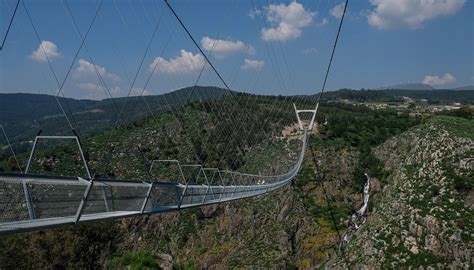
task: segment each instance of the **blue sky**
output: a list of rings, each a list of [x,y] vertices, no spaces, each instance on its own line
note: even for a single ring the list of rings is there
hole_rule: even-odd
[[[27,17],[24,7],[20,5],[5,46],[0,53],[0,93],[22,92],[52,94],[59,88],[47,63],[48,58],[61,84],[69,66],[74,64],[63,88],[66,97],[98,99],[109,97],[98,78],[98,72],[114,97],[127,95],[158,20],[157,32],[133,87],[132,94],[162,94],[178,88],[193,85],[204,63],[203,58],[161,0],[105,0],[86,40],[76,59],[75,55],[81,43],[64,0],[24,1],[41,39],[40,44]],[[172,5],[230,86],[236,90],[264,94],[310,94],[319,92],[337,28],[342,1],[322,0],[281,1],[259,0],[201,0],[170,0]],[[437,88],[445,88],[474,84],[474,1],[454,0],[425,1],[417,0],[352,0],[350,4],[328,82],[328,89],[351,88],[372,88],[408,82],[426,82]],[[98,6],[99,0],[67,0],[83,36],[88,28]],[[0,32],[3,36],[17,0],[0,0]],[[198,84],[222,86],[214,73],[207,67]],[[145,84],[151,73],[151,81]]]

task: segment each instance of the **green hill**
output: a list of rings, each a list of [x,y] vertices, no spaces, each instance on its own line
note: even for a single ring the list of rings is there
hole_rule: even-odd
[[[324,100],[331,100],[346,99],[361,102],[386,102],[403,101],[402,97],[409,97],[418,100],[425,99],[432,104],[451,104],[454,102],[460,102],[463,104],[474,104],[474,90],[416,90],[398,89],[376,90],[362,90],[342,89],[340,90],[327,92],[324,96]]]
[[[163,95],[136,97],[106,99],[98,101],[90,100],[80,100],[59,97],[56,101],[55,96],[32,94],[0,94],[0,125],[4,126],[12,142],[18,142],[26,140],[32,140],[39,129],[50,135],[66,134],[70,136],[71,132],[57,102],[61,104],[73,125],[81,134],[85,134],[111,127],[115,125],[118,112],[122,110],[121,123],[128,123],[150,114],[150,110],[155,112],[182,105],[187,101],[208,100],[214,100],[230,95],[227,90],[215,87],[196,86],[184,88]]]

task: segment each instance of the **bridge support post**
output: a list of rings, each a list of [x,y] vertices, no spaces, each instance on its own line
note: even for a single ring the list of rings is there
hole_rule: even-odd
[[[238,172],[238,174],[240,177],[240,181],[239,185],[243,190],[243,186],[245,186],[244,179],[244,177],[242,173]],[[242,190],[240,190],[236,193],[238,193],[237,196],[237,198],[240,198],[242,193]]]
[[[31,219],[35,219],[35,213],[33,208],[31,199],[31,195],[27,182],[23,181],[22,182],[24,193],[26,203],[29,217]]]
[[[202,200],[202,204],[204,204],[206,198],[210,188],[210,185],[206,174],[203,168],[202,169],[202,170],[205,180],[207,188]]]
[[[185,183],[185,187],[180,199],[178,206],[178,210],[180,209],[185,196],[186,196],[188,187],[188,182],[185,177],[180,164],[179,161],[177,161],[179,170],[180,173],[182,178]]]
[[[75,224],[79,221],[83,211],[89,195],[93,185],[93,178],[86,158],[83,150],[81,142],[75,130],[72,130],[74,136],[41,136],[41,130],[35,138],[25,171],[25,175],[29,172],[34,155],[36,151],[37,145],[39,139],[45,139],[62,140],[66,139],[75,140],[78,147],[81,158],[89,180],[86,180],[79,177],[78,178],[79,181],[88,183],[84,194],[82,198],[75,217]],[[24,187],[25,196],[27,196],[27,203],[29,211],[30,218],[33,217],[34,219],[34,213],[30,198],[30,193],[27,185],[24,182],[23,189]],[[103,193],[104,197],[104,202],[108,212],[108,204],[105,193]]]
[[[79,177],[78,176],[78,180],[82,182],[86,182],[87,184],[86,189],[82,198],[79,206],[75,216],[75,221],[76,225],[78,223],[83,212],[88,199],[89,195],[94,183],[92,180],[88,181]]]
[[[302,131],[307,129],[308,130],[312,130],[313,126],[314,126],[316,114],[319,106],[319,102],[316,106],[315,109],[311,110],[299,110],[297,109],[295,104],[293,102],[293,105],[297,118],[299,126]],[[304,126],[304,122],[302,121],[300,117],[300,113],[312,113],[312,116],[310,121],[307,126]]]
[[[184,198],[186,195],[188,187],[188,185],[186,184],[182,193],[180,197],[179,203],[177,209],[180,210],[181,208],[182,203],[183,203]]]
[[[111,210],[107,197],[107,189],[106,191],[105,187],[101,187],[103,198],[107,213],[108,212],[112,211]]]
[[[90,170],[82,148],[82,145],[77,135],[73,136],[43,136],[37,135],[33,144],[33,147],[30,153],[29,159],[25,170],[25,174],[27,174],[31,166],[31,164],[35,151],[36,153],[37,143],[39,139],[70,139],[75,140],[78,146],[79,152],[88,177],[90,179],[92,179],[91,171]]]
[[[34,210],[32,204],[30,191],[28,186],[26,182],[22,181],[23,188],[25,196],[25,199],[27,206],[29,217],[31,219],[35,219],[35,215]],[[30,154],[26,168],[24,173],[27,174],[31,165],[32,160],[35,152],[36,150],[36,146],[38,141],[38,137],[41,133],[42,131],[40,130],[35,138]]]
[[[150,183],[149,188],[148,190],[145,198],[141,208],[141,213],[143,214],[145,210],[147,203],[151,194],[151,192],[153,188],[153,183]]]
[[[30,154],[27,165],[25,169],[25,174],[27,174],[31,165],[32,159],[36,150],[37,140],[38,142],[38,137],[41,132],[41,130],[35,138]]]
[[[181,166],[179,161],[177,160],[153,160],[150,166],[149,174],[150,176],[148,177],[151,177],[151,173],[154,165],[156,163],[175,163],[177,164],[180,176],[185,185],[184,190],[182,193],[177,195],[177,199],[178,203],[177,209],[179,210],[181,207],[182,202],[186,194],[186,193],[188,186],[188,182],[185,177]]]
[[[200,174],[203,174],[207,184],[207,178],[202,165],[198,164],[185,164],[180,166],[182,167],[180,168],[198,168],[196,175],[192,170],[191,172],[190,179],[187,180],[188,185],[189,183],[190,182],[195,184],[199,184],[198,179],[199,181]],[[193,197],[191,200],[191,204],[194,204],[194,196]],[[205,186],[204,184],[201,185]],[[183,175],[184,177],[184,172]],[[194,195],[196,194],[192,194]],[[207,193],[207,190],[206,191]]]
[[[222,198],[223,194],[224,196],[225,188],[225,184],[223,178],[219,169],[217,169],[216,173],[217,173],[221,181],[222,186],[220,187],[222,188],[219,198],[219,202],[221,202]]]
[[[149,181],[149,187],[148,189],[141,208],[140,211],[143,215],[144,212],[153,188],[153,178],[151,173],[152,169],[152,167],[149,167],[148,164],[147,160],[143,152],[140,147],[140,146],[137,145],[137,148],[143,161],[144,167],[147,177]],[[153,163],[152,161],[152,165],[153,167]]]

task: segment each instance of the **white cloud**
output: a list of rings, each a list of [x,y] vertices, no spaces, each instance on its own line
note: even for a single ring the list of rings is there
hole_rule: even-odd
[[[302,53],[306,55],[315,55],[319,54],[319,50],[317,48],[311,47],[313,48],[308,48],[303,50]]]
[[[244,59],[244,62],[241,66],[241,68],[245,70],[252,69],[258,70],[262,69],[265,63],[263,60],[256,60]]]
[[[440,77],[436,75],[426,75],[423,80],[422,82],[433,86],[440,86],[450,84],[456,82],[456,79],[452,74],[448,73],[447,73],[443,75],[445,76]]]
[[[76,85],[81,89],[86,90],[91,90],[98,91],[102,90],[102,86],[94,83],[80,83]]]
[[[207,51],[211,52],[216,55],[222,57],[233,53],[242,52],[251,54],[255,53],[255,49],[251,46],[247,45],[243,42],[238,40],[234,41],[214,39],[204,36],[201,41],[202,48]]]
[[[149,66],[150,71],[154,70],[156,64],[156,70],[163,73],[172,74],[180,74],[192,72],[200,70],[203,66],[205,62],[205,58],[201,54],[197,54],[193,55],[194,54],[185,50],[180,50],[180,56],[167,60],[161,57],[156,57],[152,63]]]
[[[375,6],[375,9],[369,12],[367,16],[369,24],[379,29],[389,29],[405,27],[413,29],[422,27],[424,22],[440,16],[452,15],[462,8],[466,0],[370,0],[370,3]]]
[[[330,14],[336,18],[340,19],[342,17],[344,9],[345,3],[342,3],[335,6],[331,9]]]
[[[111,98],[106,93],[101,85],[94,83],[87,82],[85,83],[80,83],[75,86],[79,87],[82,91],[80,97],[82,98],[96,100],[101,100],[105,98]]]
[[[107,72],[107,70],[103,67],[97,65],[96,64],[94,69],[94,64],[93,64],[83,59],[79,59],[79,65],[75,70],[73,74],[73,77],[77,79],[78,78],[84,78],[97,77],[97,73],[99,73],[104,80],[109,80],[115,82],[120,81],[120,77],[118,75],[111,73]]]
[[[261,10],[254,8],[255,9],[251,9],[248,15],[253,19],[260,15],[261,15],[262,11],[261,13]]]
[[[280,4],[271,4],[263,9],[267,20],[275,27],[265,28],[261,29],[261,38],[266,41],[286,41],[300,37],[302,32],[302,28],[309,26],[312,22],[314,17],[316,16],[316,12],[312,12],[304,8],[303,5],[295,1],[286,5],[282,3]]]
[[[323,18],[322,21],[316,24],[317,27],[322,27],[328,24],[328,22],[329,22],[327,18]]]
[[[45,62],[49,59],[51,61],[53,61],[63,56],[62,55],[58,50],[58,47],[52,42],[50,41],[42,40],[38,48],[34,51],[32,53],[29,57],[33,60],[34,60],[38,62]]]

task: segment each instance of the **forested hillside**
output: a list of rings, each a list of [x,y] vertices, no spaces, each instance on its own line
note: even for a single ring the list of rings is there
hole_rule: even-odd
[[[123,110],[120,123],[128,123],[155,112],[166,110],[172,107],[179,106],[189,101],[197,101],[216,100],[232,94],[228,90],[216,87],[195,86],[183,88],[163,95],[106,99],[100,101],[88,100],[79,100],[59,97],[56,101],[55,96],[31,94],[0,94],[0,125],[4,126],[12,142],[18,142],[30,140],[41,130],[50,134],[70,134],[70,131],[58,105],[59,102],[77,129],[86,134],[112,127],[116,124],[118,113]],[[360,90],[343,89],[335,91],[327,92],[324,96],[324,100],[331,101],[343,99],[359,102],[402,102],[404,96],[418,100],[425,99],[431,104],[451,104],[458,101],[464,104],[474,104],[474,91],[466,90],[399,90],[395,89],[385,90]],[[246,93],[232,92],[233,95],[251,95]],[[27,150],[24,146],[21,150]]]
[[[292,185],[268,195],[241,201],[171,213],[70,227],[42,232],[25,233],[1,238],[2,251],[1,258],[3,266],[22,263],[44,267],[95,267],[122,268],[128,265],[171,266],[178,268],[221,268],[237,266],[250,267],[313,268],[317,266],[337,264],[346,249],[352,247],[341,244],[340,239],[347,229],[347,220],[360,203],[365,171],[373,177],[373,194],[369,209],[369,222],[363,227],[371,228],[371,216],[385,194],[384,190],[391,187],[390,173],[381,157],[386,147],[377,146],[389,138],[420,124],[422,120],[393,112],[335,103],[323,105],[318,118],[320,134],[311,136],[304,166]],[[220,147],[210,147],[229,142],[217,140],[225,129],[212,127],[219,122],[205,111],[222,106],[235,109],[239,107],[225,106],[225,99],[209,107],[193,103],[172,112],[164,112],[118,128],[84,137],[84,144],[90,156],[92,169],[99,175],[116,178],[126,177],[141,178],[145,175],[138,154],[133,152],[135,142],[139,142],[147,159],[164,158],[177,158],[186,162],[192,162],[199,158],[209,166],[218,165],[222,152],[214,152]],[[221,166],[243,170],[268,166],[275,162],[292,161],[281,150],[289,154],[297,152],[297,145],[274,144],[269,148],[264,136],[259,137],[257,131],[252,150],[239,149],[239,145],[245,145],[244,139],[232,147]],[[59,145],[54,152],[50,148],[39,151],[34,164],[34,171],[52,174],[77,175],[82,173],[79,160],[72,158],[75,150],[68,145]],[[281,132],[280,128],[295,122],[293,110],[275,116],[265,131],[275,137]],[[269,103],[280,102],[283,107],[286,99],[275,100],[261,98],[247,104],[258,114],[265,114]],[[105,164],[100,158],[104,146],[110,136],[115,148],[108,150],[110,162]],[[3,162],[3,170],[15,170],[15,163],[11,159]],[[196,130],[192,122],[208,122],[209,126]],[[195,147],[199,147],[203,156],[197,157],[193,154]],[[392,155],[406,148],[388,150]],[[469,125],[471,120],[461,120],[460,125]],[[267,149],[262,155],[256,155],[259,149]],[[179,148],[170,137],[180,140]],[[356,234],[352,243],[358,243],[360,238]],[[202,140],[193,140],[199,132]],[[20,159],[25,160],[27,155],[21,155]],[[260,156],[271,156],[266,160]],[[430,120],[424,127],[434,122]],[[260,166],[249,166],[256,163]]]
[[[347,99],[360,102],[398,102],[403,101],[403,97],[407,97],[419,100],[424,99],[431,104],[451,104],[455,102],[460,102],[463,104],[474,104],[474,90],[410,90],[398,89],[376,90],[363,90],[342,89],[335,91],[328,92],[323,96],[327,100]]]
[[[172,107],[179,106],[191,101],[201,100],[201,101],[218,99],[230,95],[229,91],[215,87],[196,86],[183,88],[166,94],[160,95],[106,99],[98,101],[90,100],[79,100],[48,95],[28,94],[0,94],[0,125],[4,126],[8,133],[12,142],[18,142],[24,140],[31,140],[40,129],[51,135],[64,134],[71,135],[70,130],[58,104],[62,106],[75,128],[85,134],[114,126],[121,110],[120,124],[128,123],[155,112],[166,110]]]
[[[367,107],[325,102],[320,109],[318,130],[312,135],[302,170],[291,185],[267,195],[224,204],[156,215],[61,228],[40,232],[26,233],[0,237],[0,264],[8,268],[100,268],[115,269],[148,267],[155,268],[198,269],[255,268],[312,269],[318,267],[363,267],[374,264],[373,257],[377,253],[379,266],[401,266],[405,264],[444,266],[453,265],[462,266],[469,262],[466,256],[455,256],[442,241],[436,251],[430,251],[429,242],[417,243],[418,253],[414,253],[409,231],[397,240],[380,242],[382,226],[398,220],[413,220],[424,234],[432,226],[418,221],[434,208],[456,207],[434,215],[443,230],[446,239],[457,234],[456,246],[461,254],[467,254],[471,237],[469,216],[472,212],[472,178],[468,174],[472,164],[465,158],[472,154],[472,113],[465,118],[441,116],[426,120],[387,110],[372,110]],[[298,148],[297,139],[281,140],[282,129],[296,123],[290,100],[279,98],[239,96],[241,100],[254,115],[250,116],[233,102],[225,98],[208,105],[196,102],[124,125],[115,130],[107,130],[82,137],[93,171],[99,176],[115,178],[145,178],[143,164],[136,147],[138,143],[148,160],[160,158],[178,159],[184,163],[201,162],[206,165],[259,173],[282,173],[292,163]],[[50,174],[71,175],[84,175],[75,147],[65,144],[41,149],[35,157],[33,171]],[[226,109],[220,113],[241,117],[269,118],[270,104],[289,109],[274,113],[250,141],[246,136],[253,127],[251,121],[238,130],[239,139],[230,144],[225,135],[232,121],[217,119],[211,110]],[[368,211],[368,220],[347,244],[341,240],[347,229],[350,216],[362,203],[361,195],[366,171],[372,177],[371,196]],[[428,156],[436,153],[429,161],[435,167],[417,168],[423,163],[413,163],[412,155]],[[410,206],[422,209],[387,215],[405,203],[396,198],[406,198]],[[1,164],[4,171],[16,170],[14,159],[4,157]],[[420,189],[429,191],[434,201],[419,197]],[[439,188],[425,188],[434,181],[443,181]],[[392,234],[396,235],[406,227],[393,227]],[[400,178],[399,173],[404,168],[411,173]],[[19,156],[23,166],[27,157],[26,153]],[[400,257],[404,260],[400,264],[393,260]],[[456,155],[449,155],[449,149],[455,150]],[[406,178],[419,184],[416,188]],[[415,144],[425,147],[416,151]]]

